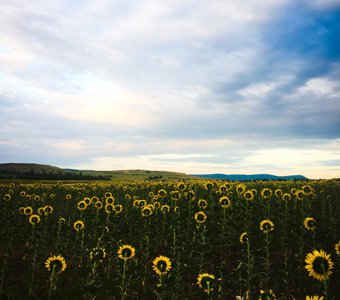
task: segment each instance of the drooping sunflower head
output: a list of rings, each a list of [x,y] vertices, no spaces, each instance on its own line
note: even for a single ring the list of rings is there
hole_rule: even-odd
[[[96,201],[94,205],[97,210],[98,210],[102,209],[103,205],[104,204],[100,201],[97,201],[97,203]]]
[[[153,201],[153,205],[155,209],[158,209],[162,206],[161,205],[159,201],[155,201],[154,203]]]
[[[166,190],[162,189],[160,189],[157,194],[158,194],[159,197],[165,197],[167,194]]]
[[[96,248],[95,248],[90,251],[90,259],[94,261],[102,261],[106,256],[106,252],[105,248],[102,247],[98,248],[100,247]]]
[[[247,232],[244,232],[240,235],[239,240],[241,244],[243,244],[248,240],[248,236]]]
[[[304,194],[302,190],[297,190],[295,193],[295,195],[296,199],[301,200],[305,199],[304,198]]]
[[[304,226],[307,230],[314,231],[316,227],[316,222],[314,218],[312,217],[306,217],[303,222]]]
[[[314,190],[310,187],[312,186],[306,185],[301,188],[302,192],[306,195],[311,195],[313,192]]]
[[[200,224],[205,222],[207,218],[207,215],[204,213],[206,212],[200,211],[198,212],[194,215],[194,217],[195,221]]]
[[[164,256],[157,256],[153,261],[153,269],[157,275],[161,276],[167,274],[171,269],[171,262],[169,258]]]
[[[180,190],[184,190],[185,188],[185,184],[183,182],[179,182],[177,185],[177,188]]]
[[[324,296],[318,296],[315,295],[311,296],[306,296],[305,300],[324,300]]]
[[[114,210],[116,214],[118,214],[122,213],[123,209],[123,205],[119,204],[115,205],[114,206]]]
[[[273,291],[273,290],[269,289],[271,290],[263,291],[265,290],[260,290],[259,300],[273,300],[277,299]]]
[[[112,197],[112,193],[110,192],[105,192],[104,197],[105,198],[107,199],[108,198]]]
[[[231,202],[229,198],[226,196],[224,196],[219,199],[219,203],[222,208],[227,208],[231,206]]]
[[[76,221],[75,221],[73,225],[73,228],[78,232],[81,230],[83,230],[85,225],[84,226],[84,222],[80,220]]]
[[[143,206],[147,205],[147,201],[143,199],[138,201],[140,202],[138,203],[139,207],[145,207]]]
[[[37,214],[33,214],[31,215],[30,215],[29,219],[29,223],[32,223],[30,224],[35,225],[39,223],[41,219],[39,215]]]
[[[124,245],[120,246],[117,252],[119,258],[126,261],[127,260],[132,259],[135,255],[135,248],[130,245]]]
[[[85,197],[82,201],[84,201],[85,202],[87,206],[91,204],[91,199],[89,197]]]
[[[338,241],[335,245],[335,250],[337,255],[340,256],[340,241]]]
[[[99,201],[99,198],[97,196],[93,196],[91,199],[91,203],[94,204],[98,201]]]
[[[309,272],[309,276],[314,278],[320,281],[326,281],[332,273],[332,268],[333,270],[334,265],[330,257],[330,254],[328,254],[323,250],[313,250],[313,252],[307,254],[305,261],[306,264],[305,269]]]
[[[23,215],[25,211],[25,207],[21,207],[18,209],[19,213],[19,214]]]
[[[211,191],[213,187],[213,183],[209,181],[204,184],[204,188],[209,191],[210,189]]]
[[[274,230],[274,226],[273,222],[268,219],[266,219],[260,222],[260,229],[262,232],[267,234],[268,233],[273,230]]]
[[[276,197],[280,197],[284,194],[283,193],[281,189],[276,189],[274,192],[274,193]]]
[[[45,261],[45,267],[48,271],[52,271],[51,270],[60,274],[61,272],[65,271],[67,266],[65,260],[62,256],[58,255],[59,256],[54,255],[50,257]]]
[[[64,217],[60,217],[58,221],[59,226],[60,225],[64,225],[66,223],[66,219]]]
[[[197,280],[197,285],[204,290],[204,292],[208,294],[209,295],[211,291],[213,291],[214,282],[215,280],[215,276],[212,274],[206,273],[202,273],[198,275]]]

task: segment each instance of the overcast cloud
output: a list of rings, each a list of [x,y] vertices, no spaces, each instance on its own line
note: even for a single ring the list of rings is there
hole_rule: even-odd
[[[285,0],[202,1],[198,0],[130,1],[90,0],[41,1],[1,0],[0,5],[0,109],[1,116],[0,139],[0,162],[31,162],[51,164],[62,167],[101,169],[157,169],[196,173],[245,173],[302,174],[312,178],[340,177],[340,25],[340,0],[291,1]]]

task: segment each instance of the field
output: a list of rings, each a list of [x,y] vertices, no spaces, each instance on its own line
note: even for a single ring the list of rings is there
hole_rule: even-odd
[[[299,181],[270,181],[236,182],[197,180],[76,182],[50,181],[21,182],[14,181],[0,184],[0,299],[299,299],[340,299],[340,180]]]

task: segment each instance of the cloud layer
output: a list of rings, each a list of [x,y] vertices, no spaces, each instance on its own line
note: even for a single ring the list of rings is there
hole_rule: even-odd
[[[43,1],[4,1],[0,5],[0,109],[2,120],[0,131],[0,161],[33,162],[47,163],[61,166],[100,169],[124,169],[131,168],[164,169],[195,173],[211,172],[240,173],[269,172],[279,174],[301,173],[314,178],[339,177],[340,172],[340,48],[339,1],[310,1],[305,4],[291,0],[265,1],[160,1],[59,1],[55,3]]]

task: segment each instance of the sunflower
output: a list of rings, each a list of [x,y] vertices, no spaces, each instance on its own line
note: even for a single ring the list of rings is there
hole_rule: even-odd
[[[260,230],[264,233],[268,233],[273,230],[274,230],[274,226],[273,222],[268,219],[266,219],[260,222]]]
[[[91,204],[91,199],[87,197],[86,196],[83,200],[86,204],[87,206]]]
[[[109,196],[111,197],[106,197],[105,199],[105,203],[108,204],[114,204],[115,199],[114,198],[113,196]]]
[[[170,259],[164,256],[159,256],[153,260],[153,267],[152,267],[156,274],[160,276],[164,275],[171,270],[171,263]]]
[[[20,214],[24,214],[25,211],[25,207],[21,207],[18,209],[19,213]]]
[[[39,207],[38,210],[37,209],[39,215],[44,215],[45,214],[44,207]]]
[[[87,207],[87,205],[85,201],[83,199],[81,202],[80,200],[77,204],[77,206],[78,210],[82,211],[86,209]]]
[[[31,215],[33,212],[33,208],[29,206],[27,206],[26,208],[25,206],[24,213],[26,215]]]
[[[261,195],[263,199],[269,199],[272,195],[272,190],[268,188],[265,188],[261,190]]]
[[[175,206],[174,209],[174,211],[177,215],[179,212],[179,206]]]
[[[139,207],[144,207],[146,204],[147,206],[147,204],[146,200],[142,199],[143,200],[139,200]]]
[[[310,195],[312,194],[314,190],[308,185],[306,185],[301,188],[302,192],[306,195]]]
[[[273,291],[273,290],[270,289],[269,291],[260,290],[260,294],[258,299],[260,300],[264,299],[262,300],[273,300],[277,299]]]
[[[40,222],[41,219],[39,215],[37,214],[32,214],[31,216],[30,214],[29,221],[32,225],[34,225]]]
[[[120,246],[117,252],[119,258],[125,261],[126,261],[133,258],[135,255],[135,248],[130,245],[124,245]]]
[[[219,199],[219,204],[220,204],[222,208],[227,208],[231,206],[231,202],[229,198],[226,196],[224,196]]]
[[[170,206],[166,204],[164,205],[162,205],[161,208],[161,212],[165,214],[169,212],[170,210]]]
[[[105,211],[107,214],[111,214],[114,210],[114,205],[112,204],[106,204],[105,207]]]
[[[307,230],[314,231],[316,227],[316,222],[314,218],[312,217],[306,217],[303,222],[304,226]]]
[[[241,244],[243,244],[247,241],[245,240],[248,240],[248,236],[247,232],[244,232],[240,235],[239,240]]]
[[[208,202],[204,199],[200,199],[197,204],[199,205],[197,206],[201,209],[203,209],[207,208],[208,204]]]
[[[198,212],[194,215],[194,217],[195,221],[200,224],[205,222],[207,218],[207,215],[204,213],[206,212],[200,211]]]
[[[183,182],[179,182],[177,185],[177,188],[180,190],[184,190],[185,188],[185,184]]]
[[[44,207],[44,211],[45,215],[52,214],[54,209],[53,208],[52,206],[48,205]]]
[[[245,185],[240,183],[240,184],[237,185],[236,188],[237,193],[241,195],[242,194],[245,192],[246,188],[246,187]]]
[[[340,241],[338,241],[335,245],[335,250],[337,255],[340,256]]]
[[[11,195],[10,194],[6,194],[3,196],[3,200],[9,202],[11,199]]]
[[[97,201],[95,204],[94,203],[95,207],[97,210],[102,209],[103,205],[104,204],[100,201]]]
[[[133,207],[139,207],[140,205],[140,200],[137,199],[133,201]]]
[[[85,225],[83,221],[79,220],[77,221],[75,221],[73,225],[73,227],[77,232],[81,230],[83,230]]]
[[[114,205],[114,210],[116,214],[120,214],[123,210],[123,206],[120,204],[116,204],[118,205]]]
[[[313,252],[307,254],[305,261],[306,264],[305,269],[309,272],[309,276],[310,276],[320,281],[326,281],[332,273],[331,269],[332,270],[334,265],[330,257],[330,254],[328,254],[323,250],[317,251],[319,250],[313,250]]]
[[[287,202],[291,200],[291,194],[287,193],[285,193],[282,195],[282,199]]]
[[[98,248],[100,247],[96,248],[95,248],[90,251],[90,259],[94,261],[102,261],[106,256],[106,252],[105,248],[102,247]]]
[[[60,225],[64,225],[66,223],[66,219],[62,217],[60,217],[58,221],[58,222]]]
[[[215,281],[215,276],[211,274],[207,273],[201,273],[197,278],[197,285],[204,290],[204,292],[208,294],[208,296],[213,289],[214,279]]]
[[[313,295],[315,296],[306,296],[305,300],[324,300],[324,297],[323,296],[319,296]]]
[[[61,255],[55,256],[55,255],[50,257],[45,261],[45,268],[49,271],[54,271],[58,273],[64,272],[67,266],[65,260]]]
[[[66,195],[66,200],[71,200],[72,198],[73,197],[69,194]]]
[[[156,201],[153,203],[153,205],[155,209],[159,209],[161,206],[160,202]]]
[[[151,205],[147,205],[143,207],[141,211],[142,216],[145,217],[149,217],[153,214],[153,210]]]
[[[97,196],[93,196],[91,199],[91,203],[93,203],[93,204],[97,202],[98,200],[99,202],[99,198]]]
[[[254,195],[252,191],[250,190],[248,190],[244,192],[244,198],[249,201],[253,200],[254,199]]]
[[[301,200],[305,199],[304,198],[304,194],[302,190],[297,190],[295,193],[295,195],[296,199]]]
[[[280,197],[284,194],[283,193],[281,189],[276,189],[274,192],[274,193],[276,197]]]
[[[110,192],[105,192],[104,197],[104,198],[108,198],[112,197],[112,193]]]
[[[21,191],[20,194],[21,197],[25,197],[26,196],[26,192],[25,191]]]
[[[209,181],[205,183],[204,186],[204,187],[207,191],[212,190],[213,186],[213,183]]]
[[[164,189],[160,189],[157,194],[158,194],[159,197],[164,197],[168,194],[167,193]]]

